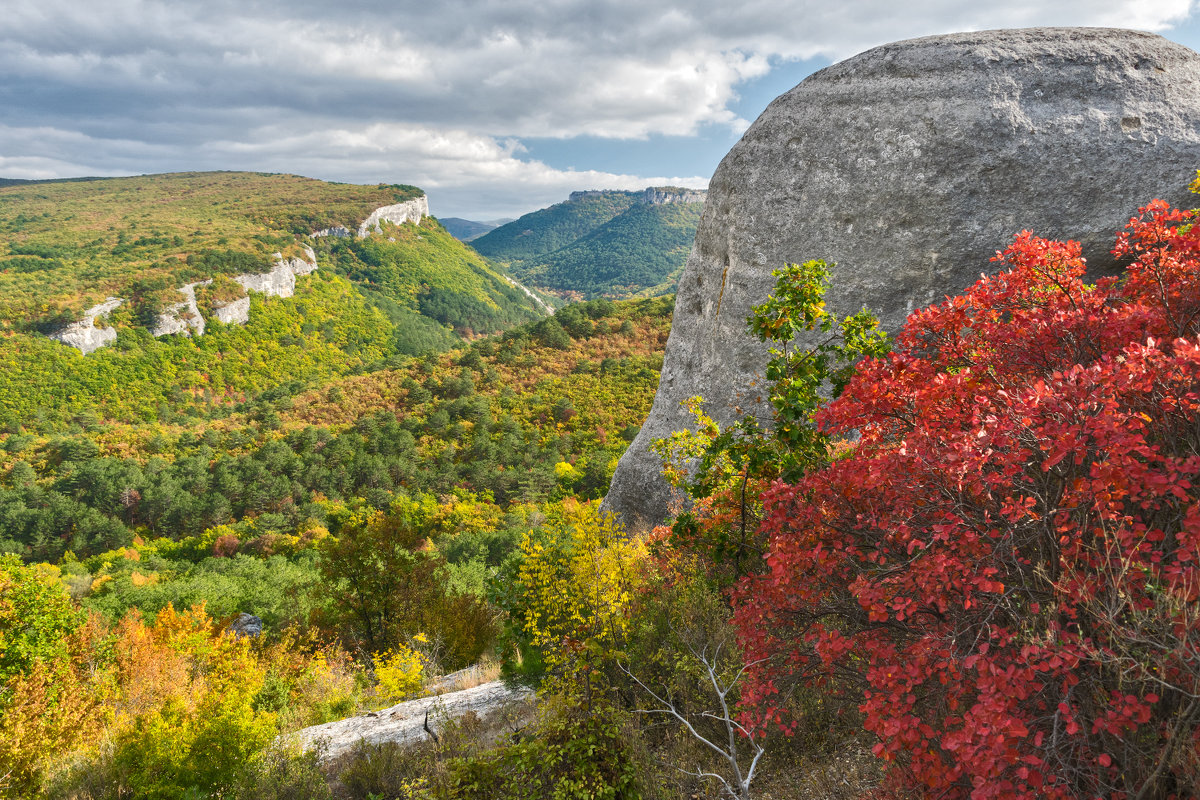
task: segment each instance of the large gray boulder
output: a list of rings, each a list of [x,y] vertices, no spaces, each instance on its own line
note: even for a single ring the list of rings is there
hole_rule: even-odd
[[[766,349],[746,334],[746,317],[773,289],[772,268],[816,258],[836,262],[827,304],[843,314],[868,305],[893,332],[910,311],[960,292],[998,264],[988,260],[1024,228],[1046,237],[1079,239],[1095,272],[1115,270],[1109,251],[1115,234],[1141,206],[1156,196],[1181,205],[1195,200],[1185,190],[1200,163],[1200,54],[1150,33],[1094,28],[1036,28],[933,36],[885,45],[821,70],[773,102],[723,160],[713,178],[691,255],[680,283],[660,384],[650,416],[616,470],[605,505],[631,526],[655,523],[667,514],[670,494],[648,445],[691,421],[679,403],[694,394],[706,397],[708,414],[727,424],[741,412],[767,415],[761,381]]]

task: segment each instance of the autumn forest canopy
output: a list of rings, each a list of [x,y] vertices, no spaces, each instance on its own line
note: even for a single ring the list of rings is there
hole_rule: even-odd
[[[680,500],[674,517],[650,531],[628,531],[599,507],[618,461],[651,409],[669,331],[673,297],[611,300],[614,289],[654,296],[676,265],[678,231],[696,222],[686,206],[636,206],[618,192],[547,210],[464,246],[431,218],[383,226],[365,237],[310,235],[338,225],[352,234],[374,208],[419,196],[413,187],[327,184],[289,176],[219,173],[0,186],[0,798],[589,798],[1186,798],[1200,795],[1200,242],[1197,213],[1150,200],[1114,239],[1122,275],[1092,281],[1078,245],[1022,232],[1000,246],[995,274],[913,315],[889,336],[868,309],[843,317],[826,308],[827,263],[777,264],[775,288],[746,322],[766,352],[770,419],[718,424],[695,397],[693,426],[654,445]],[[464,676],[535,690],[494,715],[434,716],[417,743],[362,742],[336,757],[297,745],[296,731],[446,689]],[[236,275],[309,246],[320,264],[287,298],[252,293],[246,325],[211,323],[203,336],[152,336],[143,324],[183,282]],[[131,299],[110,317],[115,343],[85,356],[43,334],[110,294]],[[513,277],[595,298],[548,313]],[[647,267],[629,280],[598,268],[597,252]]]

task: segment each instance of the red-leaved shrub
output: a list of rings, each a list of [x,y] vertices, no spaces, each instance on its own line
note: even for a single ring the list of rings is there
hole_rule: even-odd
[[[1046,241],[1024,231],[1002,255],[1012,271],[979,280],[967,293],[911,315],[889,357],[865,362],[844,393],[817,415],[818,423],[837,436],[862,436],[847,453],[793,485],[778,483],[765,495],[769,544],[765,574],[743,580],[736,594],[736,622],[752,673],[743,701],[747,712],[793,725],[779,710],[791,685],[838,692],[860,708],[895,791],[944,798],[1195,797],[1200,792],[1200,524],[1196,479],[1200,464],[1200,229],[1189,228],[1197,216],[1154,201],[1132,220],[1113,253],[1129,261],[1127,276],[1087,285],[1078,243]]]

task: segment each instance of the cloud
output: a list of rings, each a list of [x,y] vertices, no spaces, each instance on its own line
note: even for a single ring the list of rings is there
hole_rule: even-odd
[[[176,171],[183,163],[188,170],[243,170],[292,173],[358,183],[410,183],[428,191],[434,215],[475,218],[512,217],[565,199],[570,192],[581,188],[638,189],[651,185],[681,185],[703,189],[708,176],[649,176],[589,170],[561,170],[524,157],[521,143],[463,131],[383,122],[363,127],[333,127],[297,132],[287,124],[264,122],[238,138],[213,140],[200,146],[164,144],[147,145],[137,140],[92,138],[78,132],[44,127],[22,128],[0,124],[0,153],[23,153],[15,157],[0,156],[0,175],[38,179],[81,175],[104,176]],[[87,161],[71,160],[62,154],[87,153]]]
[[[749,123],[733,111],[739,85],[767,74],[780,60],[839,59],[888,40],[960,30],[1037,25],[1106,25],[1161,30],[1188,15],[1191,0],[1064,0],[998,0],[988,4],[929,0],[901,5],[889,0],[831,3],[826,0],[696,0],[672,4],[643,0],[447,0],[440,2],[352,0],[331,4],[323,0],[111,0],[86,6],[64,0],[9,0],[0,37],[0,107],[4,108],[0,174],[32,177],[63,168],[97,174],[190,168],[245,168],[304,172],[344,180],[400,180],[466,196],[474,186],[482,198],[501,180],[528,181],[531,199],[541,186],[572,187],[652,178],[557,170],[523,158],[517,141],[527,137],[642,139],[652,136],[688,136],[716,126],[739,133]]]

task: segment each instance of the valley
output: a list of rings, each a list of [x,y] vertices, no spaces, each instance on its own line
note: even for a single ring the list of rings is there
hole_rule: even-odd
[[[0,179],[0,797],[63,800],[690,800],[940,798],[951,800],[1172,799],[1200,796],[1200,74],[1200,54],[1155,35],[1109,27],[970,30],[878,45],[812,73],[749,123],[724,106],[712,112],[738,135],[707,188],[588,189],[507,222],[431,216],[440,200],[411,185],[337,183],[278,173],[208,172],[52,180]],[[524,196],[555,197],[569,177],[599,175],[598,186],[642,186],[644,179],[548,166],[563,147],[541,117],[528,142],[371,123],[369,137],[339,130],[330,140],[361,155],[407,142],[451,172],[481,169],[470,197],[447,186],[457,214],[510,215],[508,175],[525,174]],[[366,84],[373,116],[388,104],[374,94],[407,81],[437,95],[446,76],[412,55],[401,74]],[[633,128],[622,134],[646,147],[681,145],[682,139]],[[656,107],[693,68],[685,64],[657,93]],[[517,39],[491,36],[492,59]],[[607,134],[583,142],[604,155]]]

